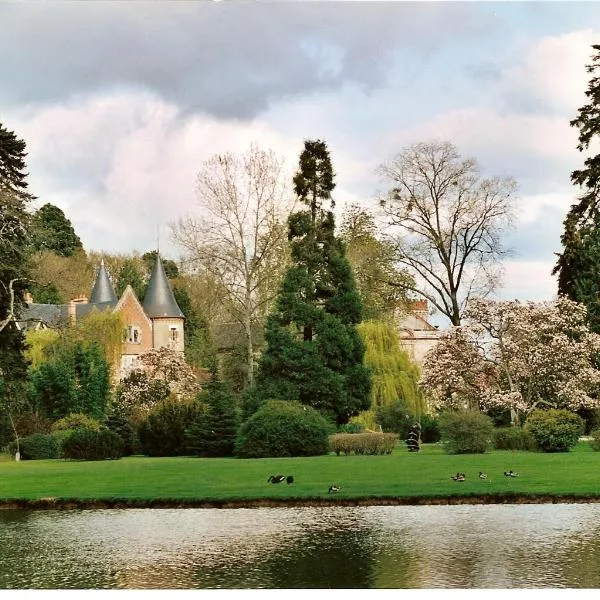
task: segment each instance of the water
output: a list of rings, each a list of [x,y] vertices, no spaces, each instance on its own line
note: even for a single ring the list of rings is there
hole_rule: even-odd
[[[33,511],[0,510],[0,589],[178,588],[546,588],[600,588],[600,505],[561,505],[520,505],[239,509],[232,510],[204,509]]]

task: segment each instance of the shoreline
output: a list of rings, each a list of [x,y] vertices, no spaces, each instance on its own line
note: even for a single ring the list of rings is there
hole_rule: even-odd
[[[581,504],[600,503],[600,495],[592,496],[567,495],[563,496],[512,494],[499,495],[434,497],[394,497],[342,499],[324,498],[288,499],[218,500],[150,499],[127,499],[121,498],[97,500],[89,500],[70,498],[44,498],[32,500],[24,499],[0,499],[0,510],[88,510],[111,509],[247,509],[266,508],[331,507],[408,506],[438,506],[508,504]]]

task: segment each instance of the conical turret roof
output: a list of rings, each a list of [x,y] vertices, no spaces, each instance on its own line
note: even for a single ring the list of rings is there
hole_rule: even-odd
[[[100,303],[109,302],[116,303],[117,299],[115,291],[104,264],[103,258],[97,273],[95,282],[92,291],[90,299],[90,303]]]
[[[168,317],[185,318],[176,301],[167,277],[159,255],[157,254],[156,260],[153,267],[143,304],[143,308],[146,314],[149,318]]]

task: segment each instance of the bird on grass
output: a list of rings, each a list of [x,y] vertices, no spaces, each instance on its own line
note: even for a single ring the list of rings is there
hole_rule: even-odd
[[[451,477],[454,481],[465,481],[466,479],[466,475],[463,473],[461,473],[457,472],[456,475]]]
[[[483,480],[487,479],[487,474],[482,472],[479,472],[479,478],[481,479],[485,479]]]
[[[519,474],[511,470],[509,471],[505,471],[504,474],[507,477],[518,477],[519,475]]]
[[[276,484],[280,483],[286,479],[286,476],[282,475],[272,475],[268,478],[267,482],[271,483]]]
[[[336,484],[334,484],[330,486],[328,490],[328,493],[335,493],[339,491],[340,491],[341,487]]]
[[[287,485],[288,484],[292,484],[294,481],[294,477],[292,475],[288,475],[286,478]]]

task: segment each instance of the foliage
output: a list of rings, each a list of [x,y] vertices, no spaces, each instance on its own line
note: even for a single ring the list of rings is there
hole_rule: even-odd
[[[595,429],[590,433],[592,440],[591,438],[590,444],[592,447],[594,451],[600,451],[600,429]]]
[[[343,454],[347,456],[353,453],[356,455],[390,455],[398,443],[398,435],[395,433],[340,433],[329,436],[329,441],[330,449],[338,455]]]
[[[144,276],[140,271],[136,260],[127,257],[123,262],[116,279],[115,290],[117,297],[121,297],[127,286],[130,285],[139,301],[142,303],[146,292],[147,284],[144,278]]]
[[[72,224],[61,209],[49,203],[47,203],[37,210],[33,217],[31,227],[31,243],[34,250],[39,251],[50,251],[60,256],[71,256],[78,250],[82,250],[83,248],[81,241],[74,231]]]
[[[582,189],[582,193],[577,202],[572,205],[564,221],[564,231],[561,237],[563,248],[553,272],[558,275],[558,291],[573,300],[582,303],[587,307],[590,330],[600,334],[600,302],[599,298],[600,264],[600,216],[598,210],[598,184],[600,180],[600,155],[596,154],[585,159],[583,168],[571,172],[571,182]],[[588,151],[591,144],[598,139],[600,132],[599,122],[600,106],[600,78],[596,75],[600,65],[600,45],[592,45],[594,52],[591,63],[586,66],[586,71],[592,75],[585,93],[590,102],[578,109],[578,116],[570,121],[570,125],[579,129],[577,149],[581,152]]]
[[[532,450],[536,449],[536,443],[528,430],[522,427],[514,426],[509,427],[494,428],[493,435],[493,445],[495,449],[502,450]]]
[[[179,269],[176,263],[172,260],[161,257],[161,261],[166,275],[169,280],[179,277]],[[151,271],[158,256],[158,251],[154,250],[143,254],[141,258],[145,265],[147,272],[151,272]]]
[[[338,427],[338,433],[345,433],[350,434],[361,433],[365,432],[365,425],[361,423],[353,422],[349,422]]]
[[[585,426],[584,435],[589,435],[591,431],[595,429],[600,428],[600,409],[597,408],[593,409],[580,409],[576,411],[579,416],[584,420]]]
[[[365,319],[379,320],[393,317],[397,310],[404,308],[407,302],[406,288],[415,285],[414,279],[405,271],[399,270],[396,266],[395,246],[390,240],[382,239],[378,234],[378,227],[372,214],[357,204],[352,204],[345,210],[339,236],[345,244],[347,258],[352,267],[357,287],[363,302],[363,312]]]
[[[352,417],[351,418],[348,423],[350,425],[357,425],[361,427],[367,431],[378,431],[379,427],[376,421],[376,414],[374,409],[370,409],[363,411],[359,412],[359,414]]]
[[[288,195],[283,174],[283,162],[271,151],[264,151],[253,145],[243,154],[217,154],[205,161],[198,175],[196,192],[201,216],[181,219],[172,228],[175,241],[186,250],[188,262],[197,270],[210,276],[220,291],[220,302],[229,317],[243,328],[247,361],[248,383],[252,385],[254,378],[254,343],[252,332],[254,324],[262,324],[266,312],[270,309],[280,283],[282,272],[287,264],[288,254],[283,221],[287,212]]]
[[[364,364],[370,369],[372,378],[371,399],[371,407],[374,408],[391,404],[399,400],[405,405],[407,411],[414,415],[419,415],[425,412],[425,402],[421,391],[418,386],[418,382],[420,375],[417,365],[412,362],[407,352],[401,348],[399,335],[395,326],[392,322],[377,321],[365,321],[358,326],[358,330],[364,343],[366,350],[364,357]]]
[[[582,419],[576,414],[567,410],[561,409],[551,409],[546,411],[540,410],[535,410],[527,417],[526,427],[527,431],[531,434],[539,448],[545,452],[567,452],[577,444],[579,437],[584,432],[584,424]]]
[[[132,426],[126,418],[117,414],[112,414],[107,418],[106,427],[121,438],[123,442],[123,456],[129,456],[136,453],[139,442],[136,432]]]
[[[79,460],[95,460],[120,459],[123,455],[123,441],[120,436],[110,430],[104,429],[96,431],[90,429],[80,428],[73,431],[62,443],[62,453],[65,458]]]
[[[34,405],[41,414],[54,420],[59,419],[73,412],[80,412],[98,419],[103,419],[110,394],[110,369],[98,344],[87,346],[77,342],[59,348],[49,361],[41,364],[38,369],[32,369],[29,377],[31,398]]]
[[[414,415],[411,415],[405,403],[401,400],[394,401],[396,402],[376,407],[376,423],[381,426],[382,431],[387,432],[393,432],[399,434],[403,440],[407,437],[410,427],[415,421]]]
[[[60,334],[55,330],[51,329],[41,329],[39,330],[30,330],[26,332],[25,337],[27,346],[24,355],[31,367],[37,368],[46,360],[45,351],[46,347],[57,340]]]
[[[332,429],[332,425],[319,412],[312,408],[295,402],[271,400],[267,402],[241,426],[235,444],[235,454],[240,457],[247,458],[298,456],[312,456],[326,453],[328,449],[328,436]]]
[[[183,354],[165,347],[156,349],[151,349],[144,353],[139,355],[138,360],[141,365],[148,376],[149,380],[157,380],[162,382],[168,386],[171,394],[173,394],[179,399],[190,399],[195,397],[201,389],[195,375],[191,368],[186,362]]]
[[[174,456],[185,455],[187,451],[185,432],[198,418],[205,407],[199,402],[195,400],[184,400],[180,401],[171,396],[157,404],[150,412],[147,417],[138,427],[138,435],[143,453],[150,456]]]
[[[59,457],[59,445],[52,435],[40,433],[38,433],[19,439],[19,446],[20,458],[23,460],[35,460],[54,459]],[[9,453],[15,456],[17,449],[16,442],[9,443]]]
[[[0,123],[0,191],[16,198],[22,201],[27,202],[35,198],[27,191],[28,185],[27,181],[26,162],[25,160],[27,155],[25,141],[18,138],[14,132],[9,130]]]
[[[334,217],[332,212],[323,208],[324,203],[331,202],[331,192],[334,188],[333,171],[326,145],[323,141],[305,141],[305,147],[300,157],[300,168],[294,179],[295,190],[299,200],[308,205],[309,210],[292,213],[288,220],[292,262],[286,273],[274,310],[267,320],[265,335],[267,346],[261,357],[256,386],[264,398],[275,398],[300,402],[318,409],[326,416],[342,424],[361,411],[369,408],[371,383],[369,370],[363,364],[364,346],[356,328],[362,318],[360,297],[356,290],[350,265],[345,257],[343,243],[334,236]]]
[[[24,438],[37,433],[41,433],[45,434],[51,432],[52,422],[40,415],[34,412],[22,412],[24,413],[14,415],[14,425],[20,438]]]
[[[424,443],[436,443],[440,441],[441,437],[441,432],[440,432],[438,419],[430,415],[421,415],[419,422],[421,427],[421,441]]]
[[[399,232],[396,241],[397,264],[408,269],[417,281],[416,285],[405,285],[405,289],[423,296],[455,325],[460,325],[464,310],[471,296],[486,296],[497,286],[501,269],[501,260],[506,254],[500,236],[513,220],[513,195],[517,184],[510,178],[481,179],[476,161],[472,159],[462,159],[453,145],[448,142],[417,143],[405,148],[388,163],[380,167],[381,176],[392,186],[380,202],[389,224]]]
[[[52,425],[52,431],[60,431],[78,429],[88,429],[94,431],[99,431],[102,427],[102,423],[96,419],[91,418],[85,414],[79,413],[71,413],[58,420]]]
[[[438,407],[505,408],[511,409],[512,423],[517,423],[519,414],[526,415],[539,406],[574,409],[600,407],[597,391],[600,383],[600,372],[595,367],[595,357],[600,347],[600,335],[590,332],[586,324],[585,307],[560,296],[556,301],[537,303],[532,302],[472,300],[467,313],[469,324],[449,330],[425,359],[421,384],[429,393]]]
[[[158,403],[165,399],[170,395],[170,391],[168,383],[160,379],[149,379],[148,375],[143,371],[139,370],[134,370],[121,380],[116,388],[113,406],[113,410],[118,414],[127,417],[133,416],[137,413],[145,415]]]
[[[235,397],[229,391],[224,383],[218,379],[216,369],[214,369],[210,380],[197,399],[206,406],[207,410],[201,413],[198,418],[185,432],[187,446],[191,454],[207,457],[229,456],[233,454],[235,441],[240,424],[240,420]]]
[[[439,423],[442,444],[445,452],[451,454],[484,453],[490,449],[493,432],[493,423],[487,415],[477,411],[448,411],[441,413]]]

